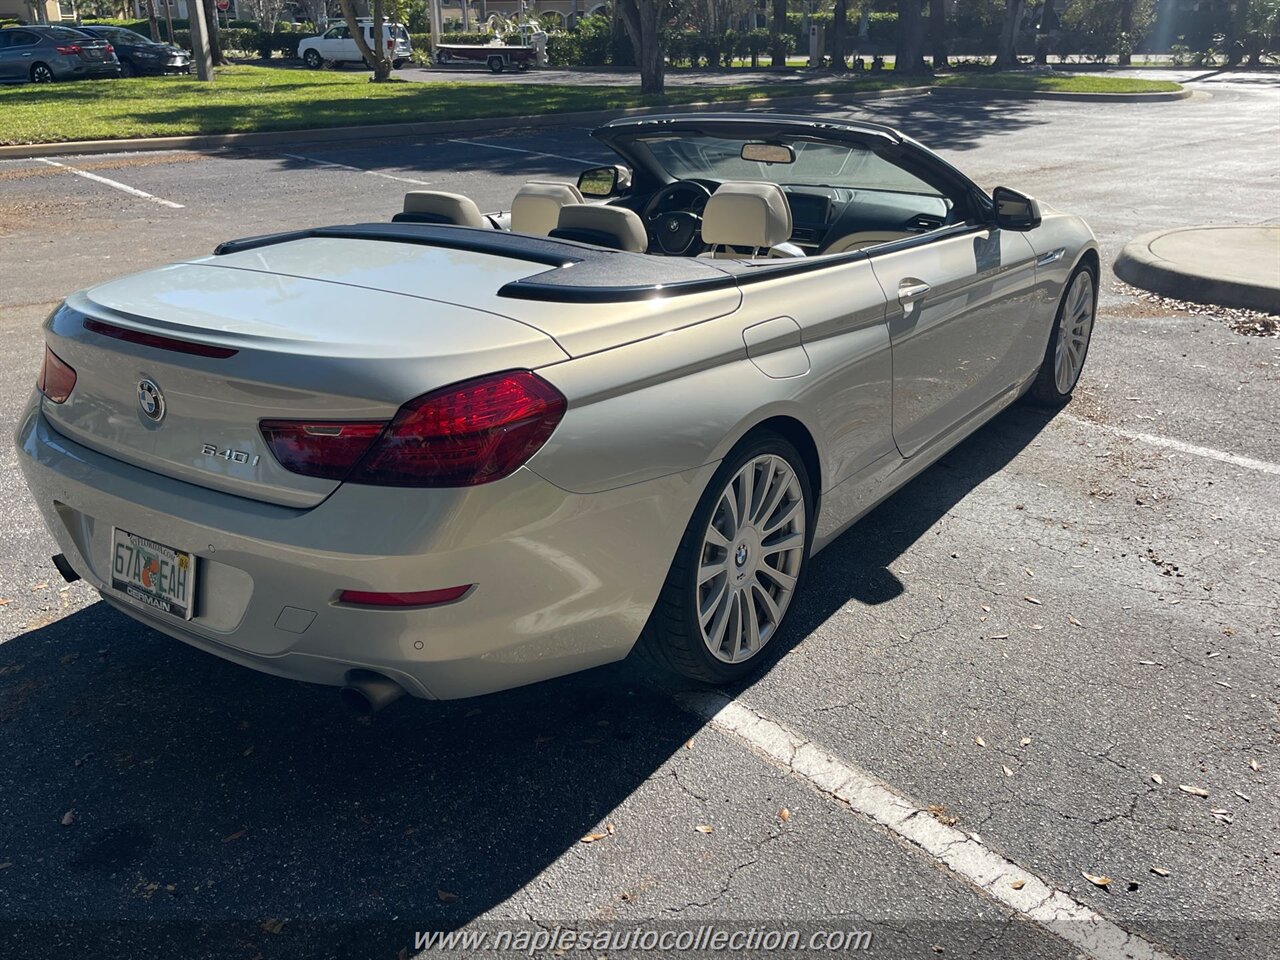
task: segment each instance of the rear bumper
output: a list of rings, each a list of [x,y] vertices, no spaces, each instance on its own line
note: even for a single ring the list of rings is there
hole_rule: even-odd
[[[60,58],[51,65],[57,80],[118,77],[122,71],[118,61],[84,61],[77,58]]]
[[[569,494],[525,468],[497,483],[461,490],[418,490],[344,485],[320,505],[304,510],[266,504],[168,479],[92,451],[54,432],[34,399],[21,420],[17,436],[20,466],[50,530],[75,570],[124,613],[177,639],[254,669],[315,683],[340,684],[352,668],[390,675],[416,696],[447,699],[493,692],[621,659],[627,655],[649,614],[688,518],[714,465],[602,493]],[[197,555],[196,617],[184,622],[155,614],[109,586],[110,537],[115,525]],[[340,590],[407,591],[441,588],[476,583],[468,596],[450,605],[410,610],[378,610],[338,604]]]

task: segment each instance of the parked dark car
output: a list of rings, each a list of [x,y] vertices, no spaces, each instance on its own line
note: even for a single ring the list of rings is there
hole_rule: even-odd
[[[190,73],[191,60],[188,52],[174,45],[155,41],[134,31],[120,27],[86,25],[76,29],[109,42],[114,47],[123,76],[157,75],[174,73],[181,74]]]
[[[46,83],[64,80],[94,77],[119,77],[120,65],[111,43],[76,29],[61,26],[31,25],[0,29],[0,82],[25,82]]]

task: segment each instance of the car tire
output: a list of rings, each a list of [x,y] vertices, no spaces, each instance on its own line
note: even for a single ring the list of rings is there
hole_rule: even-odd
[[[811,480],[803,459],[790,441],[770,431],[749,435],[721,462],[700,500],[682,538],[654,608],[639,641],[640,652],[661,667],[697,681],[718,685],[733,682],[760,668],[777,645],[769,646],[786,620],[806,568],[811,544],[814,506]],[[747,522],[736,522],[745,507]],[[764,477],[765,491],[758,494],[758,485]],[[743,480],[751,477],[749,494]]]
[[[1076,267],[1065,285],[1041,366],[1028,392],[1028,398],[1032,403],[1051,408],[1060,407],[1069,401],[1081,374],[1087,355],[1096,314],[1098,293],[1096,269],[1087,261]]]
[[[119,64],[120,69],[119,76],[123,78],[130,78],[140,76],[139,72],[134,64],[130,60],[120,59]]]
[[[306,66],[311,69],[316,70],[321,69],[324,64],[323,57],[314,49],[310,49],[305,52],[303,59]]]
[[[494,56],[487,59],[488,66],[492,73],[496,74],[500,74],[504,71],[505,67],[502,57]]]
[[[46,64],[38,62],[30,67],[29,76],[31,83],[53,83],[56,79],[53,70]]]
[[[392,63],[393,70],[401,70],[404,66],[406,62],[404,59],[395,59]]]

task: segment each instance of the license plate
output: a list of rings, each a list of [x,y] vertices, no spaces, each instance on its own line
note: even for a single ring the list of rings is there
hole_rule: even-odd
[[[84,52],[89,59],[98,60],[103,59],[104,55],[103,51],[92,48],[87,48]]]
[[[192,618],[196,568],[195,557],[191,554],[115,527],[113,531],[112,554],[112,586],[132,599],[160,612],[186,620]]]

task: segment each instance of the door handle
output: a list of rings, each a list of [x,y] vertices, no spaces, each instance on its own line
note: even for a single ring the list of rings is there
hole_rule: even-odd
[[[912,313],[918,300],[922,299],[932,288],[929,284],[914,278],[909,277],[901,280],[898,287],[898,300],[902,307],[904,316]]]

